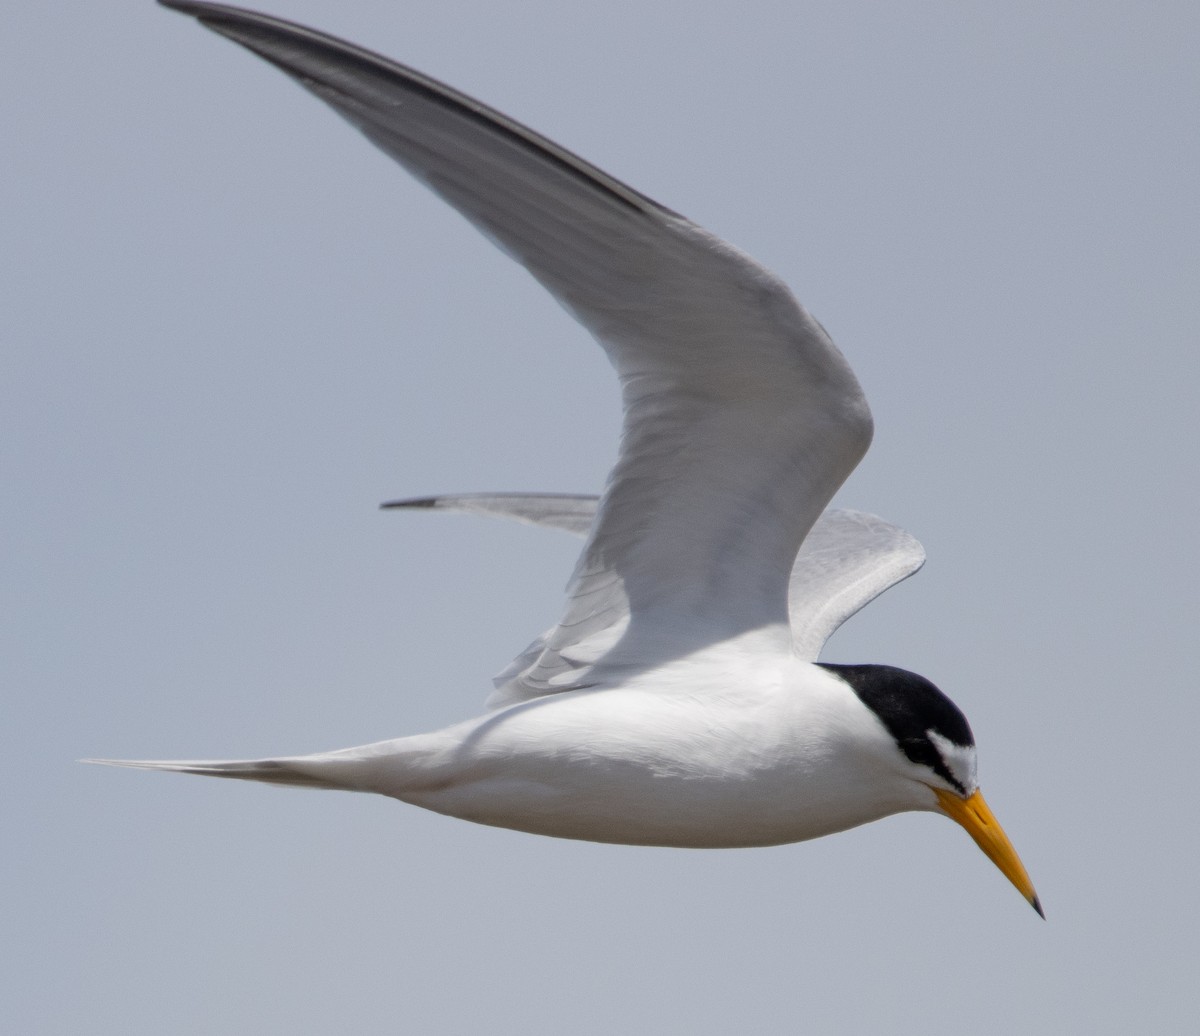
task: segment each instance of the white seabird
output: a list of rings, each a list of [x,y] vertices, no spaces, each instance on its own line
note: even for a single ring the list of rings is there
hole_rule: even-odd
[[[938,811],[959,822],[1040,914],[1042,910],[1027,873],[978,791],[974,738],[960,710],[927,679],[889,666],[817,663],[828,635],[867,602],[920,567],[924,554],[913,538],[873,516],[824,508],[867,449],[873,431],[868,405],[850,368],[827,334],[775,276],[741,252],[511,119],[413,70],[321,33],[264,15],[215,4],[160,0],[266,59],[322,99],[516,259],[597,338],[618,373],[625,407],[620,454],[602,497],[484,496],[423,499],[392,505],[476,510],[587,534],[562,618],[500,674],[486,714],[435,732],[314,755],[237,761],[104,761],[131,766],[311,787],[374,792],[467,820],[547,835],[609,842],[695,848],[774,845],[822,836],[903,811]]]

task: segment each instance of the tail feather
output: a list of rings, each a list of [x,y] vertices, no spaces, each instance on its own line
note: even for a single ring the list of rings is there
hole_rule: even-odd
[[[315,758],[291,758],[246,760],[139,760],[85,759],[80,761],[84,763],[258,781],[281,785],[328,789],[355,790],[354,785],[346,780],[349,774],[341,771],[342,767],[331,766],[328,758],[318,762]]]

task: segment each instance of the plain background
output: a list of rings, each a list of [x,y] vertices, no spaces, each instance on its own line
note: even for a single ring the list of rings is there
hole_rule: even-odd
[[[877,415],[877,443],[838,501],[880,513],[922,539],[930,563],[835,636],[827,660],[892,662],[929,675],[965,709],[981,746],[981,784],[1036,880],[1050,920],[1040,922],[958,827],[931,815],[906,815],[818,842],[766,850],[691,853],[560,842],[456,822],[380,798],[303,792],[79,766],[77,757],[235,757],[313,751],[417,732],[476,713],[494,672],[554,617],[577,544],[565,536],[476,519],[378,512],[379,500],[447,490],[597,490],[616,449],[617,387],[600,351],[523,272],[298,87],[250,55],[149,1],[14,4],[0,36],[4,166],[0,394],[3,531],[3,950],[0,1025],[9,1033],[1103,1033],[1195,1031],[1200,967],[1200,897],[1196,880],[1197,594],[1198,9],[1194,3],[763,3],[276,0],[271,11],[355,40],[475,94],[746,249],[790,282],[858,370]]]

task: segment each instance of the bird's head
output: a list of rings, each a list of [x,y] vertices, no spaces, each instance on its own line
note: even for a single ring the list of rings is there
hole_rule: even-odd
[[[928,679],[902,669],[880,665],[827,665],[822,666],[842,678],[885,728],[897,748],[897,764],[904,775],[932,790],[937,805],[933,808],[959,823],[1040,915],[1045,916],[1030,879],[1015,850],[980,793],[976,776],[976,748],[970,726],[960,709]]]

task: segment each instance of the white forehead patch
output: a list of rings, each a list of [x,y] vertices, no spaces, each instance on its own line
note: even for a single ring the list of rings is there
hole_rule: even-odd
[[[939,752],[948,770],[969,795],[977,789],[977,755],[975,745],[966,746],[958,745],[931,729],[926,731],[926,736]]]

